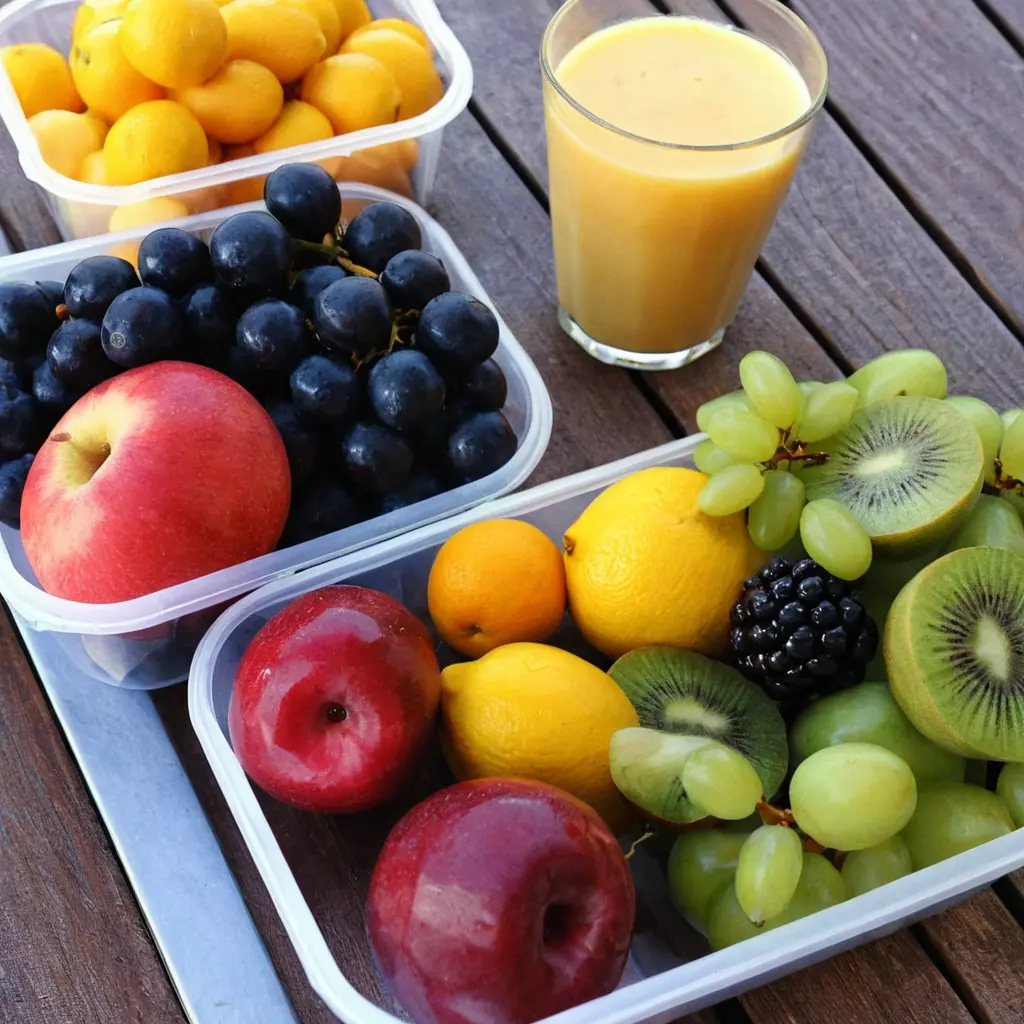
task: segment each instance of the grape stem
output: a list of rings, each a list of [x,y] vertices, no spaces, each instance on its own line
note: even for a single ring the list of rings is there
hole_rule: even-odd
[[[784,827],[793,827],[795,823],[792,813],[789,809],[778,808],[770,804],[763,796],[757,807],[758,814],[759,814],[763,823],[769,825],[781,825]]]
[[[787,436],[783,441],[776,452],[764,465],[769,469],[774,469],[784,462],[802,462],[809,466],[821,465],[827,462],[831,456],[826,452],[808,452],[804,444],[800,442],[796,442],[790,446],[790,442]]]
[[[312,252],[316,252],[332,258],[344,269],[354,275],[377,279],[378,275],[368,269],[357,264],[350,260],[345,249],[338,245],[331,245],[315,243],[300,239],[295,239],[293,243],[297,249]]]
[[[653,838],[656,833],[652,831],[645,831],[641,836],[632,843],[630,849],[624,856],[627,861],[631,859],[639,846]]]
[[[994,467],[995,488],[1002,491],[1013,492],[1024,494],[1024,481],[1019,480],[1009,475],[1003,475],[1002,463],[1000,459],[996,458],[993,463]]]

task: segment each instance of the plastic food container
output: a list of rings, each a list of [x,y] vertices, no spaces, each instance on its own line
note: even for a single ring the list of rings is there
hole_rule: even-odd
[[[89,604],[59,599],[43,592],[29,568],[18,532],[0,524],[0,593],[32,630],[53,632],[76,666],[95,679],[129,688],[152,689],[184,680],[199,637],[227,602],[267,582],[338,555],[456,513],[521,486],[539,462],[550,438],[552,415],[550,399],[539,372],[499,316],[501,342],[495,357],[508,379],[508,398],[504,411],[520,442],[515,456],[497,472],[423,502],[356,525],[130,601],[111,604]],[[62,280],[81,259],[137,243],[149,229],[143,229],[58,245],[0,259],[0,281]],[[409,209],[421,224],[424,248],[438,256],[448,269],[453,288],[467,292],[494,307],[465,259],[441,226],[413,203],[367,185],[341,185],[345,216],[351,217],[357,205],[379,200],[397,202]],[[264,208],[260,202],[183,219],[174,224],[208,239],[215,227],[233,211]]]
[[[408,120],[129,186],[99,186],[80,182],[57,173],[43,161],[6,71],[0,65],[0,116],[17,145],[20,163],[27,177],[39,186],[64,239],[73,239],[105,233],[114,208],[158,197],[179,198],[193,214],[261,198],[263,177],[285,162],[320,161],[340,180],[353,180],[403,192],[426,206],[437,170],[444,128],[466,107],[472,92],[472,67],[465,50],[442,19],[433,0],[369,0],[374,17],[399,17],[421,26],[434,47],[435,61],[445,86],[445,95],[432,109]],[[0,9],[0,47],[27,42],[43,42],[65,54],[69,52],[73,19],[81,0],[14,0]],[[396,173],[394,144],[413,140],[417,149],[410,175]]]
[[[198,648],[191,671],[188,695],[190,718],[218,782],[314,989],[337,1016],[348,1024],[400,1024],[393,1007],[379,1006],[358,992],[346,976],[347,962],[332,951],[294,876],[249,781],[232,750],[227,729],[227,712],[237,664],[255,632],[278,610],[307,591],[342,582],[380,589],[401,601],[426,622],[426,582],[436,551],[446,539],[468,523],[497,517],[525,519],[557,540],[598,492],[626,475],[651,466],[688,465],[699,435],[516,494],[272,584],[244,598],[218,619]],[[681,1016],[888,933],[964,899],[997,878],[1024,865],[1024,829],[817,914],[716,953],[709,953],[705,941],[672,909],[662,868],[642,846],[630,861],[638,894],[638,923],[626,975],[616,992],[547,1019],[552,1024],[670,1024]]]

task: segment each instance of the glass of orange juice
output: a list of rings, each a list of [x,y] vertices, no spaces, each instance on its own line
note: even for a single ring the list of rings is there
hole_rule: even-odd
[[[802,21],[776,0],[729,0],[740,29],[709,0],[684,0],[677,15],[629,16],[626,0],[567,0],[549,24],[542,46],[551,207],[560,322],[568,334],[590,353],[606,363],[646,369],[672,369],[691,362],[718,346],[734,315],[765,240],[806,147],[812,120],[826,98],[827,62],[820,44]]]

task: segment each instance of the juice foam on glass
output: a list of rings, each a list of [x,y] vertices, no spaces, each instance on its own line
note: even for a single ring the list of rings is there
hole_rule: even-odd
[[[655,16],[616,21],[610,0],[569,0],[549,26],[544,45],[545,99],[552,219],[561,324],[598,359],[654,369],[684,365],[716,346],[734,315],[758,255],[806,147],[811,118],[825,98],[825,56],[802,23],[773,0],[742,0],[740,7],[756,8],[758,25],[750,34],[725,23],[688,16]]]

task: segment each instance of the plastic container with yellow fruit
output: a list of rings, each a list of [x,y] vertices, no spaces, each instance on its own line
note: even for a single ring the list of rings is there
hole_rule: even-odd
[[[371,183],[426,204],[437,172],[444,127],[465,108],[473,88],[468,55],[429,0],[310,0],[16,0],[0,8],[0,117],[15,140],[24,174],[39,186],[65,239],[106,233],[125,216],[198,213],[260,198],[265,177],[279,165],[299,160],[319,163],[340,181]]]

